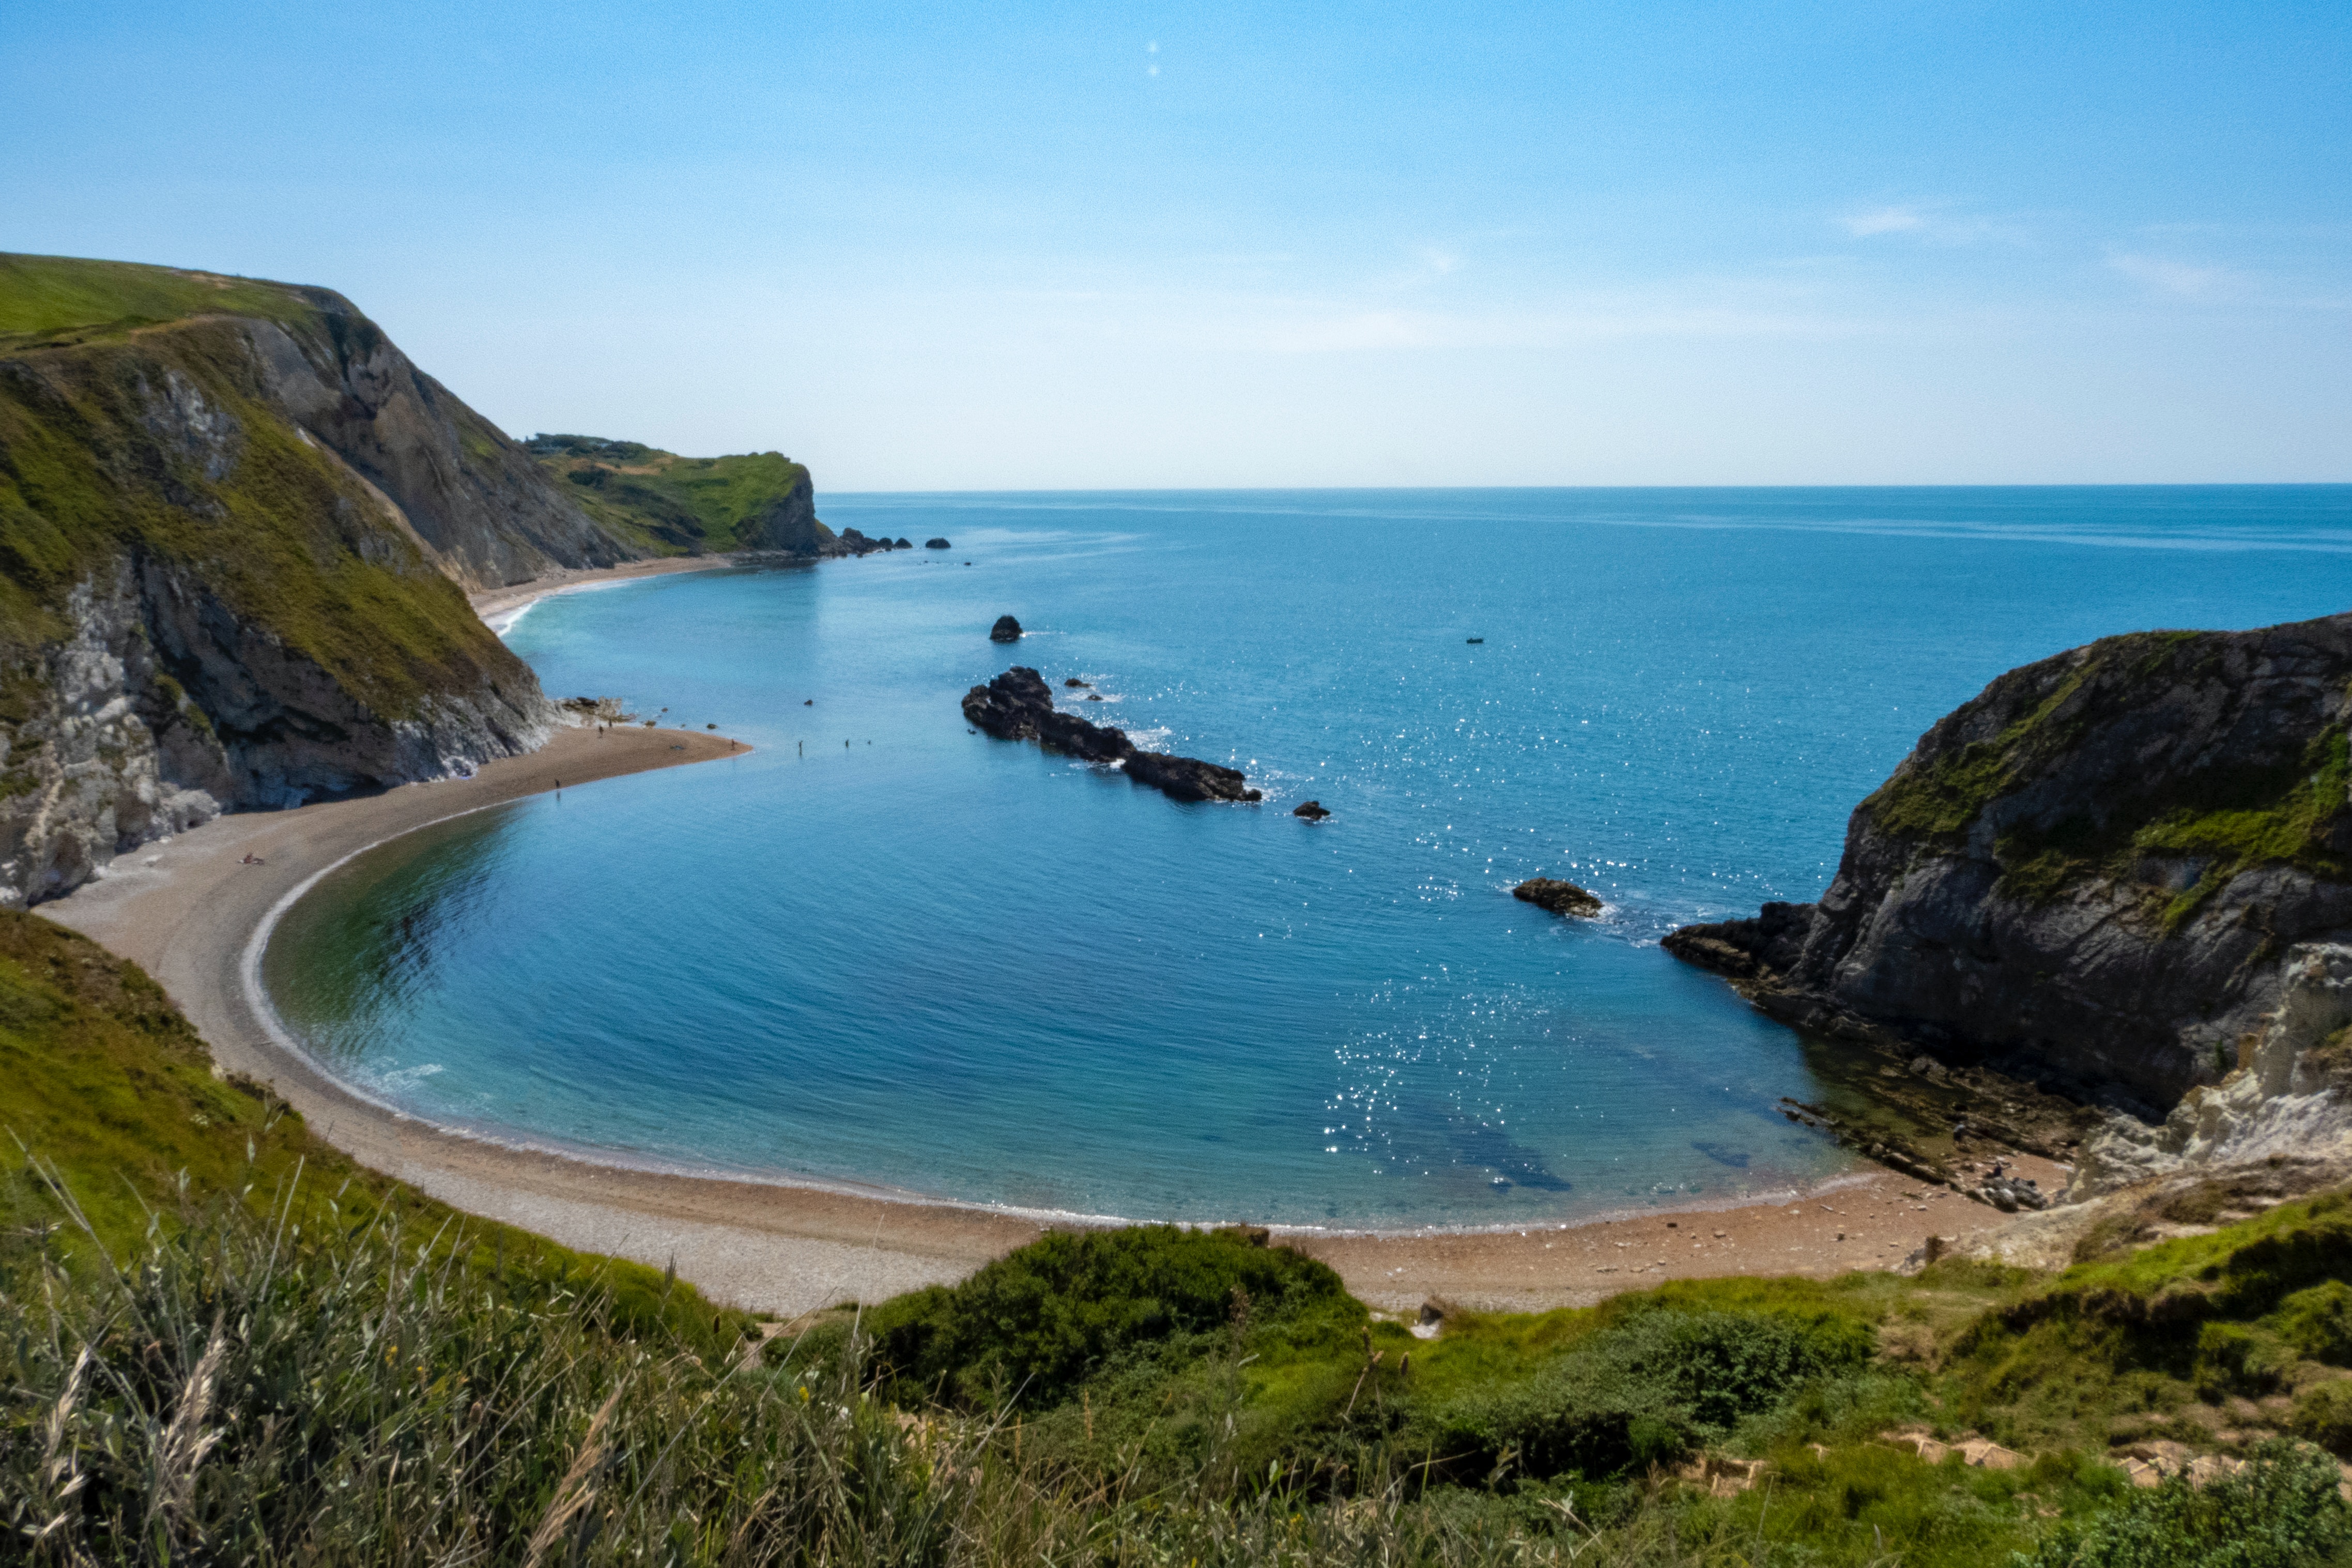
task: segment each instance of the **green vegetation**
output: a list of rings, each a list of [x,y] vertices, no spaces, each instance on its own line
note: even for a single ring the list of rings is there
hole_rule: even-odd
[[[524,444],[542,468],[585,510],[616,533],[660,554],[721,552],[751,546],[799,548],[792,534],[798,516],[811,504],[808,469],[776,451],[691,459],[638,443],[573,435],[539,435]],[[810,549],[829,532],[811,519]],[[781,527],[788,536],[780,540],[769,537]]]
[[[2169,935],[2240,872],[2263,864],[2284,863],[2337,877],[2348,870],[2335,840],[2345,820],[2352,763],[2344,729],[2334,727],[2311,738],[2300,758],[2275,766],[2201,768],[2190,778],[2158,781],[2139,792],[2117,792],[2098,803],[2099,816],[2076,816],[2041,831],[2011,830],[1995,845],[2002,893],[2027,902],[2046,902],[2089,876],[2129,876],[2147,856],[2204,862],[2198,881],[2156,906],[2157,923]],[[1958,845],[1993,802],[2048,773],[2095,727],[2126,710],[2152,683],[2192,679],[2210,655],[2196,633],[2167,632],[2105,638],[2080,653],[2060,674],[2040,665],[2002,677],[1979,701],[2032,705],[1992,737],[1947,749],[1924,767],[1908,763],[1864,802],[1880,831],[1939,846]],[[2050,682],[2037,696],[2031,687],[2037,679]]]
[[[2063,1528],[2021,1564],[2021,1568],[2158,1568],[2189,1563],[2231,1568],[2287,1568],[2338,1561],[2352,1551],[2352,1516],[2337,1492],[2342,1478],[2325,1456],[2280,1444],[2246,1473],[2223,1479],[2199,1490],[2181,1479],[2135,1496],[2090,1524]]]
[[[38,692],[25,676],[27,655],[65,635],[64,599],[78,583],[110,577],[133,557],[161,566],[219,603],[242,625],[313,662],[382,718],[410,718],[429,696],[522,676],[518,665],[473,614],[460,592],[382,511],[359,480],[257,397],[239,327],[219,311],[267,316],[307,341],[328,331],[304,291],[272,284],[217,284],[206,276],[111,263],[0,257],[0,321],[50,332],[89,316],[112,323],[181,316],[171,324],[64,345],[0,342],[9,373],[0,376],[0,665],[13,669],[0,703],[0,721],[24,720]],[[341,317],[341,332],[373,332],[362,318]]]
[[[522,1292],[598,1290],[614,1321],[662,1326],[707,1351],[735,1342],[750,1328],[742,1314],[718,1312],[691,1290],[643,1266],[583,1257],[520,1230],[467,1219],[367,1172],[319,1139],[265,1086],[218,1075],[195,1032],[151,978],[84,937],[30,914],[0,910],[0,1261],[28,1237],[44,1263],[86,1277],[117,1256],[181,1229],[188,1215],[270,1193],[279,1223],[338,1232],[366,1224],[434,1239],[426,1250],[447,1265],[463,1263]]]
[[[272,282],[130,263],[0,253],[0,352],[37,340],[71,336],[79,340],[210,313],[258,317],[290,326],[316,320],[318,291]]]
[[[2352,1450],[2352,1201],[2329,1194],[2135,1252],[2129,1226],[2085,1241],[2084,1261],[2054,1279],[1948,1261],[1919,1275],[1689,1281],[1540,1315],[1450,1314],[1434,1340],[1366,1312],[1323,1267],[1245,1231],[1141,1230],[1051,1236],[951,1288],[817,1315],[750,1349],[747,1321],[651,1270],[591,1258],[457,1215],[352,1167],[260,1088],[216,1078],[188,1026],[139,971],[34,916],[0,915],[0,1118],[20,1141],[0,1177],[0,1510],[15,1558],[63,1563],[1293,1563],[1953,1565],[2297,1564],[2352,1561],[2352,1518],[2314,1443]],[[2118,1444],[2164,1438],[2245,1455],[2251,1468],[2214,1484],[2137,1490],[2106,1458]],[[2032,1459],[2008,1470],[1927,1463],[1883,1439],[1895,1429],[1990,1435]],[[1748,1490],[1675,1479],[1701,1453],[1769,1463]],[[2241,1196],[2216,1185],[2167,1202],[2167,1224],[2214,1222]]]

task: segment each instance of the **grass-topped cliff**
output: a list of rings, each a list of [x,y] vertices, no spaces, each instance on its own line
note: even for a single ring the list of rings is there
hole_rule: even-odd
[[[1759,920],[1696,929],[1668,940],[1675,952],[1741,971],[1780,1016],[1825,1026],[1833,1013],[1858,1017],[1956,1058],[1988,1058],[2015,1072],[2155,1113],[2233,1069],[2280,1000],[2292,950],[2352,930],[2352,616],[2334,617],[2245,632],[2151,632],[2107,638],[2005,674],[1930,729],[1884,784],[1855,807],[1836,878],[1816,905],[1769,906]]]
[[[587,506],[487,420],[416,367],[350,300],[323,289],[109,261],[0,254],[0,903],[24,904],[69,890],[121,851],[238,805],[279,805],[309,795],[432,777],[536,745],[555,719],[532,677],[467,607],[466,591],[643,555],[666,547],[635,517]]]
[[[614,532],[659,554],[703,554],[751,549],[815,554],[833,534],[814,516],[809,469],[775,451],[691,459],[635,442],[572,435],[541,434],[523,444],[545,471],[586,511]]]
[[[2344,1561],[2352,1522],[2327,1447],[2352,1452],[2352,1205],[2328,1194],[2228,1223],[2242,1194],[2179,1194],[2147,1222],[2190,1235],[2132,1250],[2138,1215],[2091,1234],[2077,1267],[2054,1278],[1948,1262],[1917,1275],[1681,1282],[1588,1309],[1528,1316],[1450,1315],[1433,1340],[1370,1316],[1322,1266],[1241,1231],[1136,1230],[1049,1237],[952,1288],[818,1315],[743,1355],[745,1322],[649,1270],[580,1257],[394,1190],[316,1142],[262,1089],[214,1077],[200,1043],[143,975],[37,918],[0,914],[0,1119],[12,1131],[0,1194],[0,1519],[17,1558],[64,1563],[1297,1563],[1895,1564],[2294,1565]],[[2252,1461],[2235,1477],[2136,1489],[2119,1465],[2133,1453]],[[2012,1469],[1922,1460],[1916,1442],[1979,1433],[2024,1457]]]

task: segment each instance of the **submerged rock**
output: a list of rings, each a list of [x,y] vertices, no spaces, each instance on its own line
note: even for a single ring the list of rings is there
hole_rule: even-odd
[[[986,685],[971,687],[961,701],[963,715],[974,727],[1002,740],[1034,740],[1047,750],[1123,767],[1130,779],[1160,790],[1178,800],[1253,802],[1263,798],[1260,791],[1247,786],[1242,771],[1194,759],[1140,751],[1120,729],[1093,724],[1053,707],[1052,690],[1035,668],[1015,666]]]
[[[1294,808],[1292,816],[1312,821],[1319,821],[1328,817],[1331,814],[1328,809],[1321,806],[1318,801],[1309,800]]]
[[[1016,618],[1010,615],[1005,615],[999,617],[992,626],[989,635],[992,641],[1009,643],[1019,640],[1024,634],[1024,629]]]
[[[1554,879],[1537,878],[1522,883],[1512,889],[1515,897],[1560,915],[1590,918],[1600,914],[1604,905],[1596,895],[1572,883]]]

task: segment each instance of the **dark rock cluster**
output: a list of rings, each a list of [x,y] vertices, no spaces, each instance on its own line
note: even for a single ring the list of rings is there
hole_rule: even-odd
[[[1089,761],[1122,766],[1129,778],[1182,801],[1258,802],[1262,792],[1246,786],[1243,772],[1203,761],[1142,751],[1116,727],[1098,726],[1055,709],[1051,689],[1035,668],[1015,666],[984,686],[973,686],[962,700],[962,712],[974,727],[1002,740],[1036,740],[1044,748]]]
[[[935,536],[926,541],[924,548],[931,550],[947,550],[952,548],[950,542],[946,537]]]
[[[826,554],[860,556],[870,552],[913,548],[905,539],[894,540],[887,536],[876,538],[867,536],[855,527],[845,527],[835,538],[822,546],[821,552]]]
[[[1023,628],[1015,617],[1009,614],[999,617],[990,631],[990,639],[996,642],[1008,643],[1019,640],[1024,634]]]
[[[1513,890],[1515,897],[1560,915],[1590,918],[1600,915],[1604,906],[1596,895],[1570,882],[1553,879],[1537,878],[1519,884]]]

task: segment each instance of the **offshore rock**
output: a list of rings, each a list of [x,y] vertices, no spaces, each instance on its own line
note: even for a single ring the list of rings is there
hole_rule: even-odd
[[[1292,813],[1293,816],[1313,821],[1321,821],[1331,816],[1330,812],[1320,805],[1319,801],[1309,800],[1294,808]]]
[[[2309,959],[2294,949],[2352,932],[2351,616],[2236,633],[2150,633],[2109,638],[2010,672],[1930,729],[1885,784],[1854,809],[1836,878],[1817,904],[1766,904],[1756,918],[1686,927],[1664,939],[1669,952],[1731,976],[1761,1009],[1801,1027],[1912,1042],[1949,1061],[1978,1063],[2153,1121],[2232,1071],[2268,1037]]]
[[[1539,878],[1528,880],[1513,888],[1514,897],[1560,915],[1588,918],[1598,916],[1603,909],[1602,900],[1590,891],[1565,880]]]
[[[989,635],[992,641],[1008,643],[1019,640],[1024,634],[1023,628],[1015,617],[1010,615],[1003,615],[992,626]]]
[[[1215,800],[1253,803],[1262,798],[1261,791],[1247,787],[1243,771],[1195,759],[1139,751],[1130,754],[1124,765],[1129,777],[1182,801]]]
[[[947,550],[952,548],[950,542],[946,537],[935,536],[926,541],[924,548],[934,550]]]
[[[1097,726],[1054,708],[1052,690],[1035,668],[1015,666],[985,685],[972,687],[961,700],[962,712],[973,727],[1002,740],[1034,740],[1046,749],[1094,762],[1121,766],[1131,780],[1159,789],[1178,800],[1253,802],[1262,799],[1262,792],[1247,786],[1242,771],[1197,760],[1140,751],[1116,727]]]

